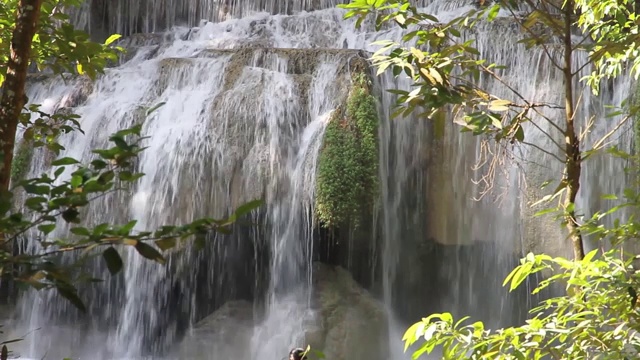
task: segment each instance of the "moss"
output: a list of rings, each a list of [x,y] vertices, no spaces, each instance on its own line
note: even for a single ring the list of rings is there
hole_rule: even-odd
[[[33,154],[33,147],[30,141],[23,140],[19,145],[12,162],[11,171],[11,181],[14,182],[18,181],[23,180],[28,172],[31,162]]]
[[[638,155],[640,154],[640,111],[635,110],[633,121],[634,121],[633,125],[634,131],[634,146],[635,154]],[[632,107],[636,107],[640,106],[640,82],[636,82],[633,96],[632,101]]]
[[[378,192],[378,118],[375,99],[370,93],[370,79],[363,73],[357,73],[353,78],[353,84],[345,105],[335,110],[326,129],[323,147],[320,154],[317,177],[316,214],[321,223],[327,227],[334,227],[353,221],[357,224],[358,215],[364,210],[370,209]]]

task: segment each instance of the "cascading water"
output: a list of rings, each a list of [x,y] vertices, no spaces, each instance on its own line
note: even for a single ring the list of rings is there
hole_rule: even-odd
[[[81,116],[85,135],[77,134],[62,138],[65,155],[89,161],[91,148],[104,146],[110,133],[142,121],[148,147],[139,160],[138,169],[146,174],[130,193],[114,194],[93,205],[86,216],[89,223],[122,222],[135,217],[139,229],[189,221],[200,216],[222,216],[245,201],[264,196],[267,206],[255,216],[257,228],[237,227],[233,237],[211,236],[209,246],[201,251],[188,249],[171,255],[166,269],[126,252],[125,272],[107,283],[84,288],[92,321],[83,319],[53,293],[30,292],[23,297],[18,332],[43,327],[28,337],[19,353],[33,357],[77,356],[94,359],[128,359],[161,353],[171,358],[187,329],[221,306],[239,300],[250,300],[248,344],[236,345],[223,336],[196,346],[180,358],[234,357],[255,359],[284,357],[291,347],[313,341],[313,323],[328,327],[325,312],[316,310],[313,286],[317,224],[313,222],[316,167],[326,123],[349,87],[350,60],[376,48],[368,44],[380,39],[401,39],[401,29],[354,31],[353,22],[342,20],[343,11],[327,9],[337,1],[168,1],[117,2],[115,7],[102,11],[103,1],[93,0],[77,20],[100,36],[100,31],[151,31],[182,23],[198,28],[174,27],[165,34],[134,35],[122,42],[130,48],[126,63],[111,69],[95,83],[80,79],[70,83],[53,78],[32,83],[29,98],[52,112],[68,106]],[[399,330],[429,312],[453,311],[456,316],[469,314],[497,327],[521,319],[526,299],[509,297],[501,286],[502,279],[522,251],[543,250],[566,254],[561,231],[533,218],[527,202],[540,195],[534,188],[560,171],[548,155],[531,148],[512,150],[523,166],[504,165],[507,176],[494,185],[503,196],[498,204],[491,195],[475,202],[479,190],[469,179],[480,177],[487,168],[471,169],[481,158],[485,143],[467,134],[459,134],[454,126],[411,118],[390,120],[387,116],[396,98],[384,89],[410,87],[406,80],[385,75],[375,80],[380,106],[380,211],[366,241],[372,260],[343,262],[360,283],[366,283],[383,301],[390,315],[389,342],[400,345]],[[474,38],[482,57],[510,67],[502,75],[526,98],[558,104],[562,78],[551,69],[542,51],[526,50],[513,39],[514,30],[508,20],[500,19],[463,36]],[[618,191],[626,181],[621,177],[600,177],[601,172],[616,173],[625,164],[596,157],[585,165],[580,201],[589,210],[601,205],[595,194]],[[621,80],[605,90],[597,100],[581,103],[580,113],[603,117],[606,104],[618,102],[630,85]],[[425,1],[426,11],[444,19],[467,11],[474,1]],[[31,165],[31,176],[49,170],[47,153],[37,152]],[[549,140],[534,128],[525,133],[530,142],[549,149]],[[484,78],[480,80],[500,96],[513,97],[505,88]],[[365,254],[352,239],[341,239],[349,254]],[[103,266],[94,263],[92,276],[110,278]],[[615,125],[608,121],[591,132],[603,135]],[[324,337],[350,341],[347,329]],[[251,14],[251,10],[285,14],[301,10],[318,10],[291,15]],[[146,118],[145,109],[161,102],[166,103]],[[217,323],[234,329],[236,316]],[[202,21],[236,16],[241,18],[218,23]],[[630,135],[623,135],[620,145],[630,148]],[[392,346],[392,358],[401,359],[401,349]],[[105,23],[100,19],[116,14],[117,21]],[[242,306],[228,307],[233,315]],[[523,174],[529,186],[521,189]],[[355,322],[351,311],[345,321]]]

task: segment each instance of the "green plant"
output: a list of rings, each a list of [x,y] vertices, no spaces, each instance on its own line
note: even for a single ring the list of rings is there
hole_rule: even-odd
[[[123,189],[137,181],[143,174],[130,171],[132,163],[143,149],[139,144],[144,138],[140,136],[141,124],[114,134],[109,139],[114,145],[110,148],[92,150],[98,157],[86,166],[75,159],[67,157],[55,160],[52,164],[55,169],[52,177],[47,174],[34,178],[19,181],[15,188],[22,188],[26,195],[23,206],[17,211],[11,210],[11,197],[0,199],[0,228],[8,245],[21,240],[26,233],[40,233],[35,239],[45,251],[38,253],[13,254],[6,245],[0,249],[0,277],[8,277],[37,289],[54,288],[79,308],[84,309],[83,303],[77,296],[74,284],[79,278],[75,264],[65,265],[59,262],[57,255],[67,252],[82,250],[85,257],[101,249],[106,266],[112,274],[119,273],[123,264],[118,251],[119,246],[133,246],[142,257],[162,263],[165,259],[161,253],[195,237],[195,241],[201,243],[209,231],[228,232],[228,226],[238,218],[259,205],[259,201],[242,206],[227,219],[203,218],[182,226],[164,226],[154,231],[134,231],[135,219],[123,225],[111,224],[101,224],[91,227],[82,226],[82,209],[105,194]],[[59,219],[71,226],[68,237],[62,234],[54,238],[47,237],[58,227]],[[69,166],[74,168],[69,179],[61,181],[60,177]]]
[[[566,293],[543,301],[524,325],[489,332],[480,321],[466,326],[463,320],[455,322],[450,313],[434,314],[413,325],[404,335],[405,349],[417,344],[413,359],[440,348],[443,359],[543,359],[616,360],[640,358],[640,312],[638,308],[639,273],[634,267],[638,257],[625,252],[623,245],[633,244],[640,236],[640,226],[633,217],[625,223],[615,218],[609,228],[601,221],[623,207],[639,208],[639,196],[630,188],[623,193],[628,203],[585,217],[575,207],[575,200],[581,184],[582,165],[595,153],[602,150],[610,139],[628,120],[638,115],[638,105],[626,101],[612,106],[617,109],[602,119],[592,119],[576,110],[584,97],[577,83],[597,94],[602,80],[624,75],[640,75],[637,2],[625,0],[556,0],[523,1],[501,0],[444,23],[415,7],[408,0],[353,0],[348,4],[340,6],[349,10],[345,17],[356,17],[358,27],[368,15],[375,16],[376,28],[392,23],[406,30],[401,42],[382,41],[383,48],[371,57],[379,73],[389,69],[397,76],[407,76],[413,83],[413,90],[393,90],[399,97],[397,115],[405,115],[424,109],[422,116],[431,117],[444,109],[453,109],[457,116],[453,119],[467,131],[484,136],[492,141],[527,146],[558,161],[563,168],[554,191],[534,204],[558,202],[537,214],[555,213],[565,228],[574,252],[574,259],[529,254],[504,282],[513,290],[529,276],[545,270],[544,276],[552,274],[535,289],[536,293],[551,286],[564,288]],[[501,71],[504,67],[488,63],[462,32],[472,31],[476,23],[495,20],[501,10],[510,15],[510,21],[519,28],[516,41],[523,44],[520,51],[538,48],[563,79],[562,104],[554,105],[525,98]],[[595,121],[610,121],[611,117],[617,117],[611,130],[598,139],[585,140]],[[546,149],[525,140],[525,125],[541,131],[554,148]],[[613,250],[584,252],[583,236],[591,236],[612,246]],[[499,98],[482,87],[487,79],[511,92],[510,98]],[[612,148],[611,153],[633,160],[632,156]],[[591,74],[578,78],[585,68]],[[606,199],[618,199],[612,195],[607,195]],[[582,53],[588,57],[573,56]]]
[[[323,147],[320,156],[317,174],[316,214],[323,225],[329,227],[338,226],[352,220],[357,222],[357,218],[361,209],[371,206],[378,189],[378,118],[375,99],[370,93],[370,84],[367,75],[363,73],[356,73],[353,78],[353,84],[346,102],[346,109],[342,107],[335,110],[330,119],[325,132]]]
[[[621,360],[638,358],[640,351],[640,313],[637,302],[640,277],[632,265],[633,257],[621,254],[619,250],[608,251],[596,259],[597,250],[593,250],[581,260],[573,261],[559,257],[529,254],[505,281],[513,289],[520,285],[529,275],[545,270],[552,270],[556,274],[541,283],[533,292],[538,292],[552,284],[561,285],[566,283],[566,295],[550,298],[531,311],[533,317],[523,325],[492,331],[486,330],[481,322],[464,325],[466,318],[455,322],[450,313],[434,314],[411,326],[404,335],[405,349],[423,339],[413,355],[414,359],[441,347],[444,359],[515,359],[570,359],[574,360],[609,359]]]
[[[33,144],[27,140],[23,140],[18,146],[18,151],[14,154],[14,158],[12,163],[11,174],[11,181],[19,181],[23,179],[26,175],[30,165],[32,159],[33,153]]]
[[[38,69],[49,68],[57,75],[69,72],[94,78],[103,72],[106,65],[117,61],[117,55],[122,49],[112,46],[120,35],[112,35],[102,44],[91,42],[88,34],[74,28],[62,8],[80,5],[82,0],[5,0],[0,3],[0,160],[0,286],[8,280],[40,290],[52,288],[82,311],[85,306],[75,287],[83,281],[96,281],[80,266],[88,257],[101,256],[111,274],[119,273],[124,265],[119,253],[123,247],[133,247],[140,256],[161,263],[165,262],[163,252],[191,242],[200,248],[209,232],[228,232],[231,224],[237,219],[261,204],[259,200],[242,205],[226,219],[201,218],[186,224],[164,226],[146,231],[135,231],[136,219],[123,224],[85,224],[83,210],[96,199],[134,184],[144,174],[135,172],[134,162],[142,150],[141,123],[110,135],[110,148],[93,150],[94,158],[88,165],[69,157],[59,158],[52,162],[52,173],[24,179],[33,147],[45,147],[54,156],[64,149],[58,141],[58,137],[73,131],[82,132],[77,115],[66,112],[47,114],[36,105],[26,107],[25,88],[29,65],[36,65]],[[13,249],[24,248],[23,241],[36,242],[43,251],[15,253]],[[25,126],[24,138],[14,159],[13,151],[18,125]],[[7,344],[17,340],[0,341],[0,359],[5,360],[8,356]],[[62,253],[75,253],[74,261],[60,261]],[[60,225],[70,229],[52,235]],[[21,194],[19,204],[13,204],[17,192]],[[146,115],[158,108],[160,104],[146,111]]]
[[[635,3],[624,0],[571,0],[560,2],[553,0],[502,0],[468,12],[447,22],[443,22],[413,5],[407,0],[353,0],[339,7],[349,9],[344,18],[356,17],[356,28],[368,15],[375,17],[376,30],[385,25],[398,26],[405,31],[401,41],[385,39],[376,43],[382,47],[372,55],[372,61],[380,73],[390,69],[395,77],[406,76],[412,81],[412,90],[396,89],[392,90],[398,97],[396,116],[405,116],[412,113],[429,118],[438,118],[438,113],[444,110],[454,115],[451,120],[462,126],[462,131],[469,131],[507,149],[512,145],[529,147],[532,151],[543,153],[561,164],[563,169],[557,174],[557,188],[539,202],[558,201],[555,211],[562,215],[576,259],[584,257],[583,240],[574,203],[579,191],[583,162],[596,152],[602,150],[607,142],[629,119],[629,115],[620,117],[612,130],[599,139],[584,140],[591,133],[580,130],[580,124],[592,124],[591,120],[577,110],[583,97],[573,86],[579,80],[597,94],[601,79],[615,77],[621,73],[625,63],[633,76],[640,74],[637,40],[638,26]],[[509,20],[519,28],[513,41],[520,44],[520,52],[535,48],[543,51],[549,63],[563,80],[562,103],[557,105],[525,98],[503,72],[504,66],[488,63],[473,45],[476,24],[494,21],[501,11],[510,15]],[[541,132],[553,146],[546,148],[525,139],[526,128]],[[495,172],[489,170],[482,180],[481,195],[493,190]],[[488,84],[500,85],[509,96],[497,97]],[[612,104],[616,109],[611,115],[624,114],[624,104]],[[585,68],[593,70],[590,75],[580,78],[580,72]],[[573,56],[582,52],[589,54],[586,58]],[[504,151],[486,156],[504,156]],[[573,33],[577,26],[582,30],[582,34]],[[594,144],[589,148],[584,148],[585,143]]]
[[[68,7],[81,5],[83,0],[7,0],[0,3],[0,160],[0,192],[8,191],[11,174],[14,146],[17,128],[20,124],[38,132],[43,128],[47,128],[52,125],[41,120],[33,122],[23,112],[27,99],[25,92],[26,80],[30,65],[35,65],[38,70],[49,69],[55,74],[72,73],[85,74],[92,79],[103,72],[108,63],[115,63],[118,59],[118,54],[122,49],[112,45],[120,36],[116,34],[112,35],[102,44],[91,41],[88,34],[73,27],[69,17],[63,10]],[[58,145],[53,141],[48,141],[47,145]]]

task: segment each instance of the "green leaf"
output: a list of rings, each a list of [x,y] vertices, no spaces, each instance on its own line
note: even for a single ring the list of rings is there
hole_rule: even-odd
[[[518,123],[516,130],[514,138],[519,142],[523,142],[524,140],[525,134],[523,129],[521,125],[519,124]]]
[[[49,193],[50,190],[49,186],[43,185],[24,184],[26,185],[23,185],[23,188],[27,193],[32,194],[44,195]]]
[[[510,291],[512,291],[516,289],[530,274],[533,267],[533,263],[531,262],[525,262],[525,263],[519,266],[513,277],[511,281]]]
[[[164,264],[165,260],[163,256],[153,247],[141,241],[138,241],[135,246],[135,248],[140,255],[148,259]]]
[[[549,209],[544,209],[539,211],[534,214],[534,217],[538,217],[544,215],[556,212],[558,211],[558,208],[547,208]]]
[[[100,170],[106,168],[108,164],[105,161],[97,159],[92,161],[91,164],[96,170]]]
[[[595,255],[596,255],[599,250],[600,249],[595,249],[586,254],[582,260],[582,262],[586,263],[591,262],[591,261]]]
[[[172,248],[176,246],[176,239],[174,238],[165,238],[167,239],[162,239],[155,241],[155,244],[160,250],[165,251]]]
[[[76,235],[83,236],[90,236],[91,234],[91,233],[87,228],[81,227],[75,227],[70,229],[70,232]]]
[[[75,208],[68,208],[68,209],[61,213],[64,220],[68,223],[79,223],[79,221],[80,221],[78,217],[79,213]]]
[[[157,104],[150,108],[146,111],[146,116],[147,116],[154,112],[158,109],[166,104],[166,102],[161,102]]]
[[[39,197],[31,197],[26,200],[25,201],[25,206],[31,209],[40,209],[42,208],[42,204],[46,202],[47,198],[37,196]]]
[[[83,177],[80,175],[76,175],[72,176],[70,183],[73,188],[78,188],[83,182]]]
[[[253,210],[256,209],[262,205],[263,205],[264,201],[262,200],[253,200],[238,207],[234,213],[230,216],[228,220],[229,222],[233,222],[237,220],[239,218],[249,213]]]
[[[82,312],[86,312],[86,308],[84,304],[77,294],[77,290],[65,284],[64,286],[58,286],[57,289],[59,294],[63,297],[70,301],[76,308]]]
[[[39,225],[38,228],[41,231],[46,235],[47,235],[53,231],[56,227],[56,224],[52,223],[53,224],[47,224]]]
[[[113,247],[108,247],[103,253],[103,257],[109,271],[111,275],[115,275],[120,272],[123,266],[123,262],[117,250]]]
[[[144,176],[144,173],[132,173],[127,171],[123,171],[118,174],[119,179],[123,181],[131,182],[135,181]]]
[[[492,21],[496,18],[498,14],[500,9],[500,5],[499,4],[495,4],[489,11],[487,19],[489,20],[487,21]]]
[[[134,228],[137,223],[137,220],[134,220],[130,221],[120,229],[122,235],[126,235]]]
[[[80,162],[79,161],[73,158],[69,157],[65,157],[53,161],[52,164],[53,166],[57,166],[70,165],[77,164]]]
[[[121,35],[119,34],[113,34],[107,38],[104,43],[104,45],[109,45],[113,43],[115,41],[121,38]]]

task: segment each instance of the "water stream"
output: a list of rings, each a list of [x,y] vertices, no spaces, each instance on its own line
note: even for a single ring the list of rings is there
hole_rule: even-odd
[[[76,18],[98,35],[101,31],[148,32],[169,28],[165,33],[133,35],[124,42],[131,49],[123,65],[109,69],[97,81],[46,79],[30,85],[29,99],[51,111],[73,106],[85,132],[60,138],[66,150],[60,155],[90,161],[92,148],[105,146],[110,133],[141,122],[148,147],[139,160],[137,169],[147,175],[128,193],[115,194],[93,204],[86,215],[89,223],[122,222],[135,217],[138,229],[150,229],[168,223],[185,222],[201,216],[223,216],[245,201],[265,197],[267,208],[252,215],[260,228],[238,227],[232,237],[212,236],[206,251],[186,250],[171,256],[167,268],[150,263],[127,250],[125,272],[103,284],[86,287],[81,293],[90,300],[91,321],[83,318],[55,293],[30,291],[22,297],[15,333],[37,329],[16,350],[27,358],[134,359],[171,353],[190,327],[229,301],[244,300],[253,304],[251,319],[256,320],[242,354],[251,359],[277,359],[308,340],[309,324],[319,321],[312,293],[316,225],[312,219],[317,159],[328,118],[349,86],[349,61],[377,48],[370,43],[383,38],[401,39],[400,29],[356,31],[331,0],[270,1],[210,0],[117,2],[106,11],[104,1],[92,0]],[[500,283],[522,251],[543,249],[567,255],[561,230],[533,217],[528,202],[540,195],[539,185],[560,170],[548,155],[533,148],[508,148],[506,160],[498,169],[494,192],[477,201],[480,189],[469,180],[481,178],[488,166],[473,170],[487,148],[481,139],[460,133],[448,122],[441,128],[423,119],[388,119],[394,97],[384,89],[409,86],[406,80],[384,75],[375,80],[380,112],[380,198],[366,247],[369,260],[358,259],[355,239],[350,239],[348,261],[343,265],[381,301],[390,316],[389,339],[393,359],[401,359],[400,330],[429,311],[453,311],[456,316],[470,314],[496,327],[520,320],[529,303],[526,297],[508,295]],[[560,76],[549,66],[542,50],[524,51],[508,21],[500,20],[463,36],[475,38],[481,56],[510,67],[503,75],[525,98],[559,104]],[[586,165],[580,203],[587,211],[603,204],[595,194],[620,190],[627,180],[619,175],[625,163],[596,158]],[[581,102],[580,112],[602,117],[607,103],[620,102],[630,85],[625,79],[606,88],[598,99]],[[425,1],[426,10],[446,18],[469,9],[473,1]],[[50,171],[46,154],[36,151],[30,175]],[[202,359],[225,353],[230,346],[222,340],[201,350]],[[525,137],[544,149],[552,146],[539,129],[530,129]],[[614,126],[613,120],[593,129],[588,143]],[[626,128],[615,141],[630,149],[633,135]],[[503,86],[481,78],[497,94],[512,97]],[[96,277],[109,278],[105,267],[97,263],[89,268]],[[147,117],[144,110],[163,101],[164,105]],[[105,16],[115,16],[115,21],[101,22]]]

